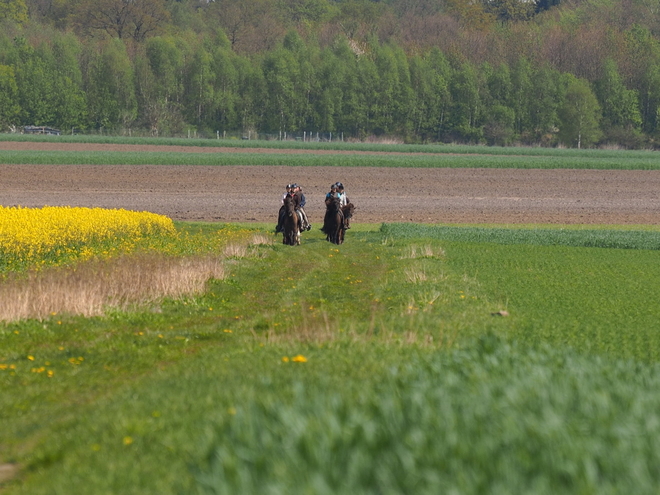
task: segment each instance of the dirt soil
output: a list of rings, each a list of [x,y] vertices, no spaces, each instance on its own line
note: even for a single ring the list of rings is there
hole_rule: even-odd
[[[69,165],[0,165],[0,204],[7,206],[41,207],[61,205],[113,208],[155,212],[179,220],[242,222],[275,222],[284,186],[290,182],[297,182],[303,187],[307,200],[306,210],[313,224],[322,222],[324,211],[324,197],[332,182],[344,182],[349,199],[357,206],[354,222],[489,223],[624,224],[660,224],[660,171],[469,169],[378,168],[258,166],[175,166],[153,165],[127,166]],[[54,143],[20,143],[0,142],[0,149],[164,151],[213,152],[277,152],[277,150],[129,145]],[[322,153],[317,151],[297,150],[302,153]]]

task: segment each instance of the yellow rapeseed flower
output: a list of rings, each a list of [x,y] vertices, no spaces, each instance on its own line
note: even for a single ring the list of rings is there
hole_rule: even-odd
[[[98,208],[60,207],[29,208],[0,206],[0,258],[4,259],[6,266],[46,264],[51,264],[58,259],[70,257],[85,259],[106,252],[108,246],[101,246],[105,242],[111,241],[119,244],[120,249],[128,250],[140,239],[158,234],[172,234],[176,232],[172,220],[167,217],[147,212],[134,212],[121,209],[113,210]],[[112,245],[109,250],[118,249]]]

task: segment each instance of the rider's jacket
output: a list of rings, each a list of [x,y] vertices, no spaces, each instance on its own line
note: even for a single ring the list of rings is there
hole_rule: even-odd
[[[299,208],[304,205],[300,204],[302,203],[303,196],[302,193],[299,191],[292,195],[292,197],[294,201],[294,208],[298,209]]]

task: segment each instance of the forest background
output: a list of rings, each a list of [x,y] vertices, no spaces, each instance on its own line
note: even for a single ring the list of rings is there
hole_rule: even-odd
[[[54,126],[64,133],[214,137],[263,135],[328,139],[471,143],[495,145],[649,148],[660,147],[660,0],[58,0],[0,0],[0,131],[20,132],[25,125]]]

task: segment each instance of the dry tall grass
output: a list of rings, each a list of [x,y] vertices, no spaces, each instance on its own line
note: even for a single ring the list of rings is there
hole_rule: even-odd
[[[129,255],[109,260],[84,262],[74,267],[48,269],[23,276],[12,277],[0,283],[0,321],[15,321],[28,318],[46,318],[54,314],[67,314],[87,316],[101,316],[109,307],[123,309],[152,303],[163,298],[178,298],[203,292],[209,279],[225,279],[223,261],[227,258],[237,258],[260,255],[258,246],[272,244],[273,240],[263,234],[255,234],[246,244],[227,244],[222,255],[214,255],[180,258],[168,256],[155,252]]]
[[[151,302],[166,297],[174,298],[202,292],[210,279],[222,279],[226,276],[220,257],[175,258],[153,253],[120,257],[116,259],[83,263],[73,268],[60,268],[31,273],[26,277],[9,279],[0,284],[0,321],[14,321],[27,318],[42,318],[61,313],[88,316],[101,316],[108,307],[126,308]]]

